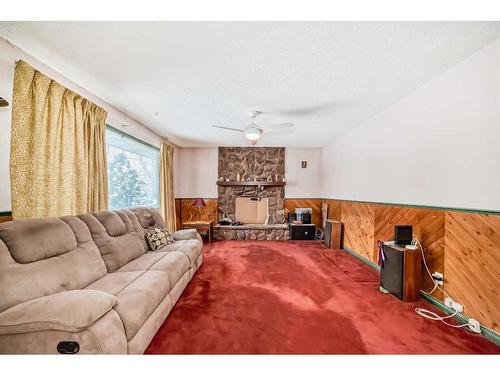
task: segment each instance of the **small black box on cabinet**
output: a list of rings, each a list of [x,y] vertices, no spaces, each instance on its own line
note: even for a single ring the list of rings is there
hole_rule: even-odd
[[[410,225],[396,225],[394,228],[394,237],[395,245],[399,246],[403,246],[411,244],[413,238],[412,231],[412,226]]]

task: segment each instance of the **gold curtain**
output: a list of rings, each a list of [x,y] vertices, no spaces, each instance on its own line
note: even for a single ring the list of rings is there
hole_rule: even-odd
[[[16,66],[14,80],[11,139],[10,162],[11,194],[13,218],[26,218],[69,215],[107,209],[107,166],[105,150],[105,127],[107,112],[41,73],[23,61],[19,61]]]
[[[173,181],[173,157],[174,147],[166,142],[162,142],[160,150],[160,211],[166,223],[166,228],[170,231],[175,231],[176,227],[175,216],[175,205]]]

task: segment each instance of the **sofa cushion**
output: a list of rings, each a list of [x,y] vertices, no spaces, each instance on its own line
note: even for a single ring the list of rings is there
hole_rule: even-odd
[[[162,248],[167,245],[171,244],[175,242],[175,240],[173,236],[167,229],[163,228],[151,228],[145,232],[145,237],[149,244],[150,249],[154,251],[158,250]]]
[[[184,246],[187,242],[189,240],[178,240],[173,243],[164,247],[165,248],[161,249],[162,252],[169,251],[175,251],[179,249]]]
[[[120,268],[117,272],[136,271],[145,271],[149,270],[152,266],[166,255],[164,252],[154,252],[150,251]]]
[[[21,220],[0,224],[0,230],[13,250],[0,239],[0,312],[18,304],[40,297],[54,294],[64,291],[84,288],[106,274],[106,267],[99,251],[91,236],[88,228],[83,221],[76,217],[63,217],[59,219],[28,220]],[[47,238],[53,243],[53,250],[47,251],[49,245],[43,246],[39,249],[33,246],[29,240],[31,233],[36,232],[39,237],[45,229]],[[58,248],[60,238],[51,236],[55,233],[47,228],[46,221],[51,222],[48,226],[52,228],[52,223],[56,223],[57,227],[64,228],[64,236],[71,238]],[[34,230],[26,233],[26,237],[14,244],[8,240],[20,235],[21,229],[26,224]],[[18,251],[16,255],[23,254],[16,259],[23,261],[32,260],[28,263],[19,263],[12,255]],[[25,243],[32,253],[30,254],[24,249],[20,249],[21,243]],[[70,244],[75,247],[69,251],[63,247]],[[49,244],[48,240],[44,238],[44,243]],[[11,231],[18,232],[12,236]],[[63,248],[65,252],[61,253]]]
[[[87,225],[90,230],[93,239],[99,249],[107,268],[107,272],[113,272],[133,260],[145,253],[144,244],[144,232],[133,212],[124,210],[126,211],[104,212],[99,212],[91,214],[83,214],[79,216]]]
[[[42,297],[22,303],[0,313],[0,335],[17,334],[49,330],[73,332],[80,332],[95,322],[114,307],[113,306],[118,302],[116,297],[103,292],[92,290],[73,290]]]
[[[177,241],[170,245],[168,245],[158,251],[173,251],[181,253],[188,257],[191,265],[195,261],[201,253],[202,249],[202,242],[197,239],[190,240],[183,240]]]
[[[121,268],[115,273],[118,274],[123,272],[140,271],[146,271],[150,270],[155,271],[161,271],[167,273],[168,278],[172,287],[189,268],[190,264],[189,259],[186,255],[173,251],[168,252],[150,252],[134,260]]]
[[[117,212],[109,211],[102,211],[93,213],[93,216],[97,218],[104,227],[108,234],[113,237],[120,236],[126,234],[127,230],[126,226],[124,222],[118,214]]]
[[[115,307],[124,325],[127,341],[131,340],[160,303],[167,295],[170,290],[170,283],[167,274],[161,271],[151,271],[145,272],[117,295],[118,303]]]
[[[74,233],[68,225],[62,220],[58,218],[47,218],[45,219],[31,219],[6,222],[0,229],[0,238],[7,246],[13,258],[16,262],[25,264],[48,258],[66,253],[74,249],[77,245]]]
[[[153,270],[160,271],[167,273],[171,287],[179,280],[179,279],[190,267],[190,263],[188,258],[184,254],[176,252],[148,252],[148,253],[134,260],[117,271],[116,274],[124,272]]]
[[[86,287],[86,289],[92,290],[96,290],[108,293],[116,296],[144,273],[143,271],[136,271],[134,272],[118,272],[110,273]]]
[[[173,236],[176,241],[183,240],[196,239],[197,237],[197,233],[198,233],[196,229],[190,228],[192,229],[187,229],[179,230],[173,233]]]
[[[161,271],[166,273],[168,277],[170,282],[171,288],[173,288],[182,275],[189,270],[190,266],[190,262],[188,258],[183,254],[178,252],[167,252],[164,257],[154,264],[149,270],[154,270]]]

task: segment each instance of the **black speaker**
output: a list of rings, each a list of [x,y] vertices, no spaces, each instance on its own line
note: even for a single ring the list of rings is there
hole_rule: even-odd
[[[380,285],[401,300],[403,299],[403,287],[404,265],[404,251],[395,247],[383,244],[383,250],[385,259],[381,268],[380,277]]]
[[[315,239],[316,227],[314,224],[291,224],[290,227],[290,239],[293,240],[313,240]]]
[[[302,224],[311,224],[312,222],[312,215],[309,213],[302,213],[301,216],[301,220]],[[298,213],[288,213],[288,222],[290,223],[297,220],[299,215],[296,214]]]
[[[332,222],[331,220],[327,220],[325,221],[324,236],[324,245],[328,248],[330,248],[332,239]]]
[[[401,246],[405,246],[411,244],[413,238],[412,231],[412,226],[410,225],[396,225],[394,228],[394,237],[395,245]]]
[[[309,213],[302,213],[302,223],[305,224],[311,224],[312,219],[312,215]]]

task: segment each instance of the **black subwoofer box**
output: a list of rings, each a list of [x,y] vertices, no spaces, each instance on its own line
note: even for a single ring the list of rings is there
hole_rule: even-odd
[[[316,226],[313,224],[292,224],[294,225],[290,225],[290,236],[291,240],[314,240],[315,238]]]
[[[385,258],[384,264],[381,268],[380,279],[380,285],[385,289],[400,299],[403,299],[403,288],[404,266],[404,251],[400,250],[396,247],[390,246],[384,244],[383,247]]]

